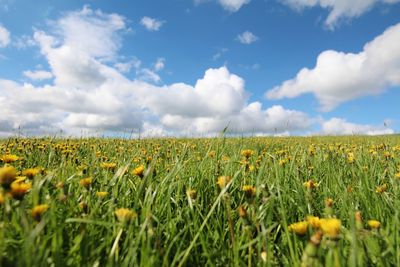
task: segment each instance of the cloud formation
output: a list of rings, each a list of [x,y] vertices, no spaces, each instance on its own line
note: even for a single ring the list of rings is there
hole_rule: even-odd
[[[378,126],[358,124],[348,122],[344,119],[338,118],[333,118],[329,120],[322,123],[322,134],[329,135],[376,135],[393,134],[394,132],[393,130],[383,125],[382,126]]]
[[[146,16],[142,18],[140,22],[147,30],[152,31],[158,31],[165,22],[157,19]]]
[[[0,131],[2,135],[17,131],[19,127],[31,134],[49,133],[62,130],[68,134],[80,135],[84,132],[94,133],[105,131],[128,131],[139,128],[147,134],[184,133],[189,135],[212,134],[220,131],[229,124],[232,132],[243,133],[284,134],[308,129],[313,122],[312,118],[299,111],[285,109],[281,106],[275,106],[265,109],[260,102],[249,102],[249,93],[245,88],[245,81],[240,77],[232,73],[225,67],[208,69],[202,77],[193,86],[185,83],[176,83],[168,85],[155,85],[161,80],[157,73],[165,67],[165,59],[161,58],[157,59],[151,68],[143,68],[140,61],[135,59],[125,62],[118,62],[118,50],[121,45],[120,34],[126,30],[126,19],[118,14],[107,14],[97,10],[93,10],[86,6],[82,10],[66,13],[59,19],[53,22],[51,30],[47,31],[35,30],[33,37],[42,55],[47,62],[53,79],[44,85],[38,86],[27,83],[23,84],[10,80],[0,79],[0,104],[3,116],[0,117]],[[130,79],[123,75],[135,68],[136,79]],[[35,78],[36,73],[25,72],[28,77]]]
[[[239,11],[244,5],[249,4],[251,0],[215,0],[222,8],[229,12],[233,12],[232,13]],[[194,2],[196,5],[212,1],[213,0],[194,0]]]
[[[241,34],[238,35],[237,38],[238,41],[243,44],[250,44],[258,40],[259,38],[249,31],[246,31]]]
[[[366,44],[361,52],[357,53],[347,53],[330,50],[322,52],[318,57],[315,67],[311,69],[305,68],[299,71],[295,78],[286,81],[266,93],[267,98],[272,99],[293,98],[308,93],[313,93],[319,101],[323,111],[329,111],[333,109],[338,105],[344,102],[364,96],[380,94],[391,87],[400,85],[400,51],[399,47],[400,39],[400,23],[389,28],[383,33],[372,41]]]
[[[326,9],[330,11],[328,16],[325,21],[325,25],[331,29],[335,28],[340,21],[344,19],[349,19],[353,18],[358,17],[365,13],[371,9],[378,4],[392,4],[399,3],[400,0],[279,0],[283,3],[287,5],[296,10],[301,10],[305,8],[320,7]]]
[[[0,48],[2,48],[8,46],[10,42],[10,33],[4,26],[0,25]]]
[[[249,3],[251,1],[249,0],[218,0],[219,4],[225,9],[231,12],[236,12],[244,5]]]
[[[40,70],[32,71],[28,70],[23,72],[23,75],[32,80],[37,81],[45,80],[50,79],[54,76],[53,75],[51,72]]]

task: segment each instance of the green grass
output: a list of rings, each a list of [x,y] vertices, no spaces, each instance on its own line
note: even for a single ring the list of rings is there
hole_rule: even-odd
[[[6,188],[0,189],[5,201],[0,206],[0,266],[301,266],[400,266],[400,187],[396,174],[400,172],[400,136],[375,137],[249,138],[114,140],[110,139],[9,139],[0,141],[0,155],[13,154],[22,158],[10,164],[19,171],[39,167],[45,169],[31,180],[33,188],[20,200],[13,199]],[[290,224],[305,220],[308,215],[341,219],[340,233],[334,239],[324,235],[313,256],[306,251],[310,238],[319,231],[309,226],[304,236],[288,230]],[[128,208],[138,216],[124,222],[118,220],[114,212],[119,208]],[[49,204],[49,209],[36,221],[31,215],[31,209],[37,204]],[[245,185],[253,185],[256,189],[255,197],[247,197],[241,188]],[[218,176],[231,176],[232,180],[223,189],[217,183]],[[146,170],[142,178],[132,174],[132,169],[144,164]],[[370,229],[367,223],[371,218],[382,222],[379,229]],[[80,184],[80,180],[89,176],[93,178],[91,186],[86,188]],[[117,163],[114,171],[101,168],[101,162]],[[319,185],[309,190],[302,184],[311,179]],[[246,160],[240,151],[250,148],[254,153]],[[362,212],[362,227],[354,220],[356,211]],[[334,202],[331,212],[325,208],[325,202],[330,197]],[[237,210],[241,205],[247,211],[246,217],[240,217]],[[192,200],[186,192],[190,189],[195,190],[197,196]],[[95,194],[99,191],[105,191],[109,194],[102,199]],[[376,190],[385,183],[388,188],[379,194]],[[349,152],[355,155],[352,163]]]

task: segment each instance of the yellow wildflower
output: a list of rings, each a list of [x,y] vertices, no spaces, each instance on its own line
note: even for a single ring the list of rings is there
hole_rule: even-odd
[[[253,186],[249,185],[245,185],[242,187],[242,191],[244,191],[246,197],[251,198],[255,197],[256,195],[256,188]]]
[[[0,159],[3,163],[12,163],[19,160],[20,158],[18,156],[10,154],[5,154],[7,155],[3,155]]]
[[[31,183],[15,183],[15,182],[11,184],[10,196],[11,195],[14,199],[21,200],[27,192],[31,189],[32,185]]]
[[[293,232],[299,235],[304,235],[307,231],[308,226],[308,222],[306,221],[300,221],[302,222],[297,222],[290,225],[289,224],[288,230],[291,232]]]
[[[311,180],[304,182],[303,185],[305,187],[308,189],[313,189],[317,187],[318,185],[317,183],[312,180]]]
[[[210,151],[209,153],[208,151],[208,155],[210,158],[214,158],[216,156],[216,152],[214,151]]]
[[[100,191],[96,192],[96,195],[100,198],[105,198],[108,194],[108,192],[103,191]]]
[[[331,218],[322,218],[324,219],[320,219],[320,227],[323,232],[324,235],[331,238],[336,238],[339,234],[340,232],[341,222],[339,219]]]
[[[231,176],[222,176],[218,177],[217,182],[217,186],[218,184],[221,189],[223,189],[231,180],[232,179]]]
[[[312,227],[312,228],[316,229],[320,228],[320,221],[319,217],[314,216],[310,215],[308,216],[307,217],[307,221]]]
[[[132,171],[132,174],[137,176],[141,178],[145,177],[144,176],[144,173],[145,169],[144,165],[141,165],[137,167]]]
[[[385,193],[383,192],[387,191],[388,187],[387,184],[383,184],[383,185],[377,187],[376,189],[376,193]]]
[[[5,200],[5,198],[2,192],[0,192],[0,205],[4,204]]]
[[[353,152],[349,152],[347,155],[347,159],[349,163],[354,163],[354,159],[355,161],[354,157],[354,153]]]
[[[33,218],[37,221],[40,221],[41,218],[43,213],[44,213],[48,210],[49,206],[50,205],[44,204],[40,205],[37,205],[32,209],[31,214]]]
[[[196,190],[192,189],[188,189],[186,192],[187,195],[190,199],[195,200],[197,198],[197,194]]]
[[[116,163],[114,163],[105,162],[101,163],[100,167],[107,170],[114,171],[116,169],[117,165]]]
[[[327,198],[325,201],[325,206],[328,207],[332,207],[334,203],[334,200],[331,198]]]
[[[3,186],[8,187],[16,178],[17,174],[17,170],[12,166],[5,166],[1,168],[0,169],[0,184]]]
[[[25,169],[22,173],[22,175],[28,177],[30,179],[31,179],[42,171],[41,168],[28,168],[30,169]]]
[[[246,158],[250,158],[254,153],[254,151],[249,149],[245,149],[247,150],[242,150],[241,153],[242,156]]]
[[[122,222],[126,222],[132,219],[137,217],[137,214],[133,211],[129,209],[125,208],[120,208],[115,211],[115,214],[118,220]]]
[[[379,221],[375,220],[368,220],[368,222],[367,223],[370,228],[375,229],[379,229],[381,225],[381,223]]]
[[[91,185],[93,181],[93,178],[92,177],[88,177],[80,180],[80,185],[84,186],[85,188],[89,188]]]

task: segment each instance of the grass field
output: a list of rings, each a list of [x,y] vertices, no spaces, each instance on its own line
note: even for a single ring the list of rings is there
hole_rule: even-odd
[[[372,137],[242,138],[117,140],[111,139],[9,139],[0,141],[0,266],[400,266],[400,137],[396,136]]]

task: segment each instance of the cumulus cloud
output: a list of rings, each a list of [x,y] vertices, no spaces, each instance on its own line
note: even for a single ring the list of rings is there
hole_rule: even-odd
[[[142,18],[140,22],[147,30],[152,31],[158,31],[165,22],[165,21],[160,20],[146,16]]]
[[[10,42],[10,33],[4,26],[0,25],[0,48],[8,46]]]
[[[249,3],[251,1],[249,0],[218,0],[219,4],[225,9],[231,12],[236,12],[244,5]]]
[[[250,44],[258,40],[259,38],[249,31],[246,31],[241,34],[238,35],[237,38],[238,41],[243,44]]]
[[[388,128],[384,125],[380,126],[369,125],[357,124],[348,122],[344,119],[338,118],[333,118],[329,120],[322,123],[321,132],[326,135],[374,135],[393,134],[395,130]]]
[[[165,62],[166,62],[165,58],[158,58],[154,65],[154,69],[156,72],[159,71],[163,70],[165,66]]]
[[[113,59],[120,58],[117,52],[120,46],[120,33],[126,29],[125,18],[115,14],[108,14],[85,7],[81,10],[67,13],[54,22],[51,31],[35,30],[33,37],[42,55],[47,61],[54,79],[41,86],[35,86],[29,83],[21,83],[0,78],[0,105],[2,109],[0,120],[0,135],[16,132],[20,128],[33,134],[57,132],[62,130],[68,134],[96,133],[100,131],[128,131],[132,129],[141,129],[149,135],[159,135],[185,133],[193,135],[202,134],[212,134],[220,131],[229,124],[231,132],[244,133],[281,134],[306,129],[313,123],[313,119],[300,111],[287,110],[279,105],[264,109],[260,102],[249,102],[249,93],[245,88],[245,81],[240,77],[232,73],[225,67],[210,69],[193,85],[178,83],[167,85],[157,85],[161,79],[157,73],[165,67],[165,59],[160,58],[149,68],[143,68],[138,60],[116,63]],[[135,67],[137,79],[131,80],[123,74]],[[25,75],[34,79],[48,75],[39,75],[39,72],[26,72]],[[77,40],[71,32],[76,30],[81,39]]]
[[[114,64],[114,67],[119,71],[123,73],[128,73],[130,72],[132,68],[137,69],[139,69],[141,65],[142,64],[140,60],[136,58],[133,59],[126,62],[118,62]]]
[[[23,75],[32,80],[36,81],[36,80],[40,81],[43,80],[50,79],[53,77],[52,73],[47,71],[41,70],[32,71],[28,70],[23,72]]]
[[[298,72],[295,78],[286,81],[266,93],[266,96],[271,99],[293,98],[306,93],[313,93],[319,101],[323,111],[327,111],[331,110],[341,103],[347,101],[367,95],[374,95],[379,94],[391,87],[400,85],[400,49],[397,47],[400,42],[400,23],[389,28],[382,34],[364,46],[363,51],[356,53],[347,53],[330,50],[323,52],[318,56],[316,66],[312,69],[304,68]]]
[[[371,9],[377,4],[392,4],[399,3],[400,0],[339,0],[281,0],[281,2],[287,5],[296,10],[300,10],[304,8],[309,8],[317,6],[323,8],[328,9],[330,12],[328,16],[325,21],[326,26],[332,29],[336,26],[341,19],[349,19],[360,16]]]
[[[249,3],[250,3],[251,0],[215,0],[222,8],[228,11],[233,13],[238,11],[243,6]],[[194,0],[194,2],[196,5],[212,1],[214,0]]]

